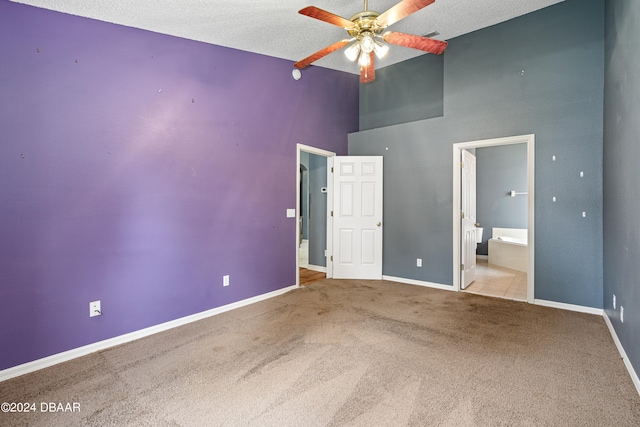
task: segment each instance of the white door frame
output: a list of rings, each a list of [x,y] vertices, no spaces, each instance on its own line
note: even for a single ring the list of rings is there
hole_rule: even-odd
[[[296,215],[296,221],[295,249],[296,257],[296,286],[299,287],[299,246],[300,226],[299,221],[300,211],[300,167],[301,152],[305,152],[325,157],[327,158],[327,168],[330,169],[329,158],[336,156],[336,153],[310,146],[298,143],[297,145],[296,164]],[[332,222],[329,220],[333,202],[333,181],[328,179],[327,186],[327,255],[329,255],[329,250],[332,246]],[[326,277],[329,278],[333,277],[332,264],[329,260],[329,256],[327,256],[326,267]]]
[[[461,150],[468,149],[525,143],[527,143],[527,175],[528,209],[528,260],[527,283],[527,303],[534,303],[534,266],[535,241],[534,224],[535,178],[534,174],[535,158],[535,134],[500,138],[457,143],[453,144],[453,287],[455,291],[461,291],[460,281],[461,277],[460,271],[461,247],[461,228],[460,219],[461,205],[460,201],[461,195]]]

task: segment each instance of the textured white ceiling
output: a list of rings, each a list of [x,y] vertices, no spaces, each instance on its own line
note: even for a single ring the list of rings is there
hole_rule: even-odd
[[[11,0],[16,2],[52,10],[161,33],[291,60],[292,64],[337,41],[346,38],[347,34],[343,29],[296,13],[304,6],[313,5],[348,19],[363,8],[364,0],[89,0]],[[434,38],[445,40],[505,21],[560,2],[565,0],[436,0],[436,2],[391,26],[391,30],[420,35],[424,35],[437,30],[440,34]],[[359,74],[359,67],[348,61],[341,51],[333,53],[318,61],[314,65]],[[425,52],[393,45],[386,59],[376,62],[376,69],[418,56]],[[369,0],[369,9],[382,13],[400,0]]]

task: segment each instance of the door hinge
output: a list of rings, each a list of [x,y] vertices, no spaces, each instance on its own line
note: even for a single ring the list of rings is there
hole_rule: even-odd
[[[334,171],[334,167],[331,167],[331,173],[335,172]]]
[[[330,257],[330,261],[333,261],[333,257],[332,254]]]
[[[331,211],[330,216],[333,217],[334,215],[333,211]]]
[[[461,168],[464,168],[464,162],[461,162],[460,165]]]
[[[461,212],[461,219],[464,219],[465,217],[465,216],[464,212]]]
[[[464,271],[464,264],[461,264],[460,266],[460,270],[463,271]]]

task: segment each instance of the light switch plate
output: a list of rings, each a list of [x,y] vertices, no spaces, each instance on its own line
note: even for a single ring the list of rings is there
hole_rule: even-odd
[[[286,214],[288,218],[295,218],[296,214],[296,210],[294,209],[287,209]]]

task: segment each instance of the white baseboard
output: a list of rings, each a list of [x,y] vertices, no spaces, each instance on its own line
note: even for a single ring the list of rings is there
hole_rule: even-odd
[[[589,307],[544,300],[536,299],[533,304],[554,308],[597,315],[603,315],[604,311],[600,309]],[[385,280],[402,283],[427,287],[450,291],[454,291],[453,286],[451,285],[446,285],[423,281],[416,280],[391,276],[383,275],[383,280]]]
[[[610,319],[604,310],[602,315],[617,348],[620,354],[626,368],[628,372],[639,395],[640,395],[640,380],[627,356],[625,351],[619,339]]]
[[[444,290],[452,291],[454,290],[452,285],[446,285],[429,282],[391,276],[383,275],[383,280],[384,280],[408,284],[433,288]]]
[[[488,255],[476,255],[476,258],[479,259],[488,260]]]
[[[325,272],[326,274],[326,267],[322,266],[318,266],[309,264],[306,268],[309,270],[320,272]]]
[[[119,336],[80,347],[0,371],[0,382],[45,368],[118,345],[133,341],[142,338],[177,327],[258,302],[283,294],[298,287],[294,285],[288,287],[219,307],[160,324]]]
[[[548,307],[561,309],[571,311],[584,313],[598,315],[603,315],[603,310],[601,309],[589,307],[570,304],[551,301],[545,300],[535,299],[534,304]]]

